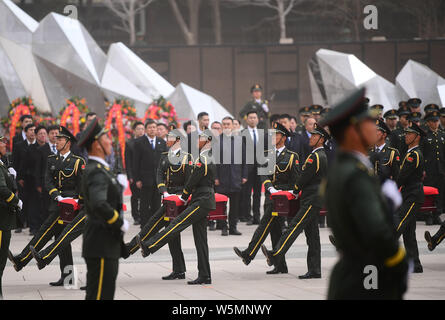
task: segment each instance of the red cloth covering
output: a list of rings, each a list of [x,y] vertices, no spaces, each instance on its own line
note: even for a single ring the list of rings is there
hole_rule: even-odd
[[[228,202],[228,197],[222,194],[216,193],[215,194],[215,201],[218,202]]]
[[[280,191],[278,192],[277,192],[273,194],[271,194],[271,199],[273,199],[273,197],[280,196],[286,196],[288,200],[292,200],[296,198],[294,194],[290,192],[286,191]]]
[[[439,193],[437,188],[432,187],[428,186],[424,186],[423,189],[424,187],[424,195],[438,195]]]
[[[75,211],[79,210],[80,206],[74,199],[65,199],[59,202],[66,204],[69,204],[73,206],[74,210]]]

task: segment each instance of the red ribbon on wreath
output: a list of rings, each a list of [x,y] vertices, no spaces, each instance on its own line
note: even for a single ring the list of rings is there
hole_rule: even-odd
[[[21,104],[14,109],[14,114],[12,117],[9,134],[10,138],[10,150],[12,150],[13,139],[15,135],[16,130],[16,126],[19,121],[21,116],[24,115],[31,114],[30,109],[28,106]]]
[[[118,139],[120,146],[121,153],[122,163],[125,169],[125,131],[123,123],[122,112],[122,106],[119,104],[114,104],[109,111],[107,116],[105,128],[109,130],[111,129],[112,121],[115,117],[116,121],[115,121],[118,132]],[[111,135],[111,131],[109,134]]]
[[[62,115],[60,125],[66,127],[66,122],[70,115],[72,115],[73,121],[72,119],[73,127],[73,135],[75,136],[80,132],[79,125],[80,111],[77,106],[73,103],[71,103],[64,111]]]

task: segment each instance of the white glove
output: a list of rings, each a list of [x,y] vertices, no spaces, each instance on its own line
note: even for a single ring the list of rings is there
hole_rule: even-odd
[[[127,177],[123,174],[118,174],[117,176],[117,180],[119,183],[124,189],[127,188],[128,184],[128,182]]]
[[[123,219],[123,223],[120,229],[122,232],[126,233],[129,229],[129,222],[125,219]]]
[[[185,200],[181,197],[179,197],[180,201],[185,205],[188,201],[189,200]]]
[[[264,103],[262,106],[262,107],[265,112],[269,112],[269,108],[268,108],[267,104]]]
[[[20,210],[22,210],[23,204],[22,200],[19,199],[19,201],[17,205]]]
[[[59,195],[59,196],[56,197],[56,201],[60,202],[61,201],[65,199]]]
[[[169,192],[164,192],[163,195],[164,198],[166,198],[170,196],[172,196],[172,194],[167,193]]]
[[[277,193],[278,192],[282,190],[278,190],[273,187],[271,187],[268,189],[271,194]]]
[[[397,185],[393,180],[387,179],[383,184],[381,189],[383,194],[387,197],[393,202],[394,208],[395,209],[399,208],[401,206],[402,202],[402,197],[397,187]]]
[[[14,168],[10,167],[8,170],[9,173],[15,178],[16,178],[17,174]]]

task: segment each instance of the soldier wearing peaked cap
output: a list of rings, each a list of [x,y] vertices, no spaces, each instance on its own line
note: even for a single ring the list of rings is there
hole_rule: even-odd
[[[379,178],[382,183],[388,179],[396,180],[399,172],[400,166],[400,156],[398,150],[389,146],[386,139],[390,135],[391,131],[382,119],[378,119],[376,123],[378,131],[377,134],[377,141],[374,147],[370,152],[369,158],[374,168],[374,172]]]
[[[422,100],[418,98],[412,98],[407,101],[408,108],[409,107],[411,112],[419,112],[420,114],[421,104]]]
[[[439,117],[440,121],[440,129],[441,131],[445,131],[445,108],[441,108],[439,111],[440,119]]]
[[[276,162],[274,168],[269,171],[267,175],[262,175],[261,179],[265,189],[265,197],[264,214],[258,226],[253,235],[248,247],[242,251],[234,246],[234,251],[242,260],[245,265],[248,265],[255,257],[269,233],[271,234],[272,245],[275,249],[282,234],[281,220],[285,218],[279,216],[273,212],[273,202],[270,198],[270,195],[282,190],[287,191],[292,190],[296,180],[300,174],[300,167],[298,154],[288,150],[285,146],[285,142],[290,133],[284,126],[279,123],[275,123],[273,130],[275,133],[275,142],[273,139],[274,148],[264,153],[269,162],[271,157],[276,157]],[[284,256],[275,266],[273,270],[266,272],[270,274],[287,273],[288,271]]]
[[[322,200],[319,193],[319,188],[321,183],[326,176],[328,167],[326,154],[324,150],[324,143],[331,137],[325,130],[316,124],[311,132],[309,144],[312,150],[303,165],[301,174],[297,179],[294,186],[295,195],[301,191],[300,204],[300,208],[296,215],[290,222],[288,227],[271,251],[267,250],[264,244],[262,247],[262,253],[266,256],[268,264],[278,266],[285,255],[297,238],[300,233],[304,230],[307,240],[308,247],[307,262],[308,272],[298,277],[301,279],[321,278],[321,254],[320,239],[318,225],[318,219],[320,211],[322,207]]]
[[[439,112],[440,111],[440,107],[436,104],[429,104],[424,107],[424,113],[427,114],[430,112],[435,111]]]
[[[379,118],[382,117],[383,112],[384,108],[384,106],[380,104],[377,104],[370,106],[371,111],[372,110],[376,110],[377,114],[377,115]]]
[[[258,127],[260,129],[267,129],[268,127],[269,118],[271,113],[269,107],[269,101],[262,99],[262,94],[263,90],[260,84],[255,84],[251,87],[250,91],[253,99],[247,102],[240,112],[240,118],[246,120],[248,112],[253,111],[257,112],[259,120]]]
[[[406,277],[408,267],[404,249],[399,244],[395,233],[391,211],[383,196],[379,182],[373,173],[373,168],[367,157],[367,151],[376,141],[375,115],[367,107],[364,101],[364,89],[360,89],[344,99],[323,119],[320,125],[328,125],[332,136],[338,143],[337,160],[328,174],[327,183],[320,191],[324,194],[328,215],[328,223],[332,230],[340,257],[331,274],[328,292],[328,299],[401,299],[406,289]],[[365,290],[363,283],[365,277],[364,268],[368,265],[377,266],[379,278],[378,290]],[[393,185],[391,189],[393,193],[397,193],[397,188]]]
[[[423,185],[435,187],[439,190],[439,194],[436,198],[436,206],[437,210],[428,216],[426,220],[427,224],[435,224],[440,225],[441,223],[439,216],[443,213],[443,204],[445,172],[445,135],[439,128],[439,117],[440,115],[437,109],[426,114],[424,118],[426,125],[426,136],[421,142],[421,147],[425,161],[425,169],[426,173]]]
[[[320,105],[315,104],[310,106],[310,110],[312,117],[314,117],[316,121],[319,121],[321,114],[324,109],[321,105]]]
[[[194,163],[191,175],[186,182],[181,194],[180,198],[183,203],[187,205],[186,209],[180,214],[163,230],[155,234],[148,239],[143,241],[138,235],[136,239],[142,252],[143,257],[153,254],[191,225],[193,226],[193,233],[198,259],[198,278],[187,283],[190,285],[207,284],[211,284],[211,273],[210,269],[207,236],[207,219],[208,213],[216,208],[214,186],[216,175],[216,167],[211,154],[211,143],[213,138],[208,129],[199,134],[198,148],[200,153]]]
[[[118,259],[122,256],[124,247],[123,234],[129,229],[129,224],[123,217],[123,199],[122,194],[127,182],[115,175],[104,158],[111,154],[112,142],[107,133],[99,124],[95,118],[84,131],[79,139],[78,147],[85,147],[88,152],[88,163],[84,171],[84,176],[81,183],[81,194],[83,198],[86,212],[86,220],[83,235],[82,255],[86,262],[87,268],[87,277],[86,300],[110,300],[114,299],[115,284],[118,273]]]
[[[48,156],[45,179],[45,189],[49,191],[50,201],[48,217],[32,239],[25,247],[19,255],[15,256],[10,253],[9,258],[12,262],[16,271],[20,271],[33,257],[32,250],[38,251],[42,249],[50,240],[53,236],[58,237],[63,231],[65,227],[60,217],[60,210],[57,203],[65,198],[79,199],[80,187],[80,183],[85,165],[84,159],[75,155],[71,152],[72,145],[76,143],[76,139],[67,128],[60,126],[57,135],[56,147],[58,154]],[[64,285],[64,280],[69,274],[65,272],[67,266],[73,266],[73,260],[71,250],[71,245],[66,245],[64,249],[59,251],[61,278],[57,281],[49,284],[57,287]]]

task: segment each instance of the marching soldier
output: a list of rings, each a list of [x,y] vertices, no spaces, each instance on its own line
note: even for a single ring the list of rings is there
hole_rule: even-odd
[[[327,157],[323,146],[325,141],[329,139],[329,134],[321,127],[317,125],[311,133],[310,144],[313,150],[307,158],[302,168],[301,175],[298,177],[294,187],[294,193],[299,193],[301,190],[300,208],[297,214],[291,221],[286,231],[282,235],[277,245],[275,246],[273,251],[268,251],[264,244],[262,250],[267,259],[268,265],[277,265],[295,241],[300,233],[304,230],[307,240],[308,247],[307,262],[308,272],[298,277],[301,279],[321,278],[321,250],[318,223],[319,214],[322,207],[322,200],[319,194],[319,187],[327,172]]]
[[[72,144],[76,142],[76,139],[69,130],[61,126],[57,135],[56,147],[59,154],[48,156],[45,180],[45,185],[51,199],[49,210],[48,217],[35,235],[19,255],[13,256],[10,251],[9,258],[13,264],[16,271],[19,271],[26,266],[33,256],[30,247],[33,247],[37,251],[41,250],[50,240],[53,236],[59,236],[65,227],[60,219],[60,211],[57,203],[67,197],[77,199],[79,198],[81,177],[85,164],[83,158],[76,156],[70,151]],[[58,281],[49,283],[53,286],[62,286],[67,275],[65,268],[73,265],[71,246],[67,245],[64,249],[59,252],[61,277]]]
[[[87,277],[86,300],[110,300],[114,299],[115,284],[118,273],[119,258],[122,254],[124,244],[123,239],[123,233],[128,231],[129,225],[128,221],[124,219],[122,210],[123,202],[122,195],[126,182],[115,176],[105,158],[111,154],[112,142],[107,133],[99,124],[95,118],[84,131],[79,139],[78,145],[80,148],[85,147],[88,152],[88,163],[85,169],[81,185],[81,194],[84,200],[84,210],[86,210],[86,219],[83,237],[82,255],[86,262],[87,270]]]
[[[403,235],[404,245],[406,249],[408,257],[414,260],[414,273],[422,273],[423,269],[419,257],[418,249],[415,230],[416,230],[416,216],[420,208],[424,198],[423,185],[422,181],[424,173],[424,159],[419,145],[421,138],[425,136],[424,132],[414,121],[409,127],[405,129],[405,138],[408,149],[400,168],[400,172],[397,181],[398,186],[401,187],[403,200],[403,204],[396,213],[396,217],[399,221],[396,229],[398,238]]]
[[[445,133],[439,130],[439,112],[435,109],[426,114],[424,118],[427,126],[426,134],[425,138],[421,141],[421,147],[425,161],[425,171],[426,173],[424,181],[424,185],[438,188],[439,194],[436,198],[436,206],[437,210],[432,215],[427,218],[427,225],[435,224],[440,225],[441,223],[439,216],[443,211],[443,207],[442,202],[443,198],[445,173]]]
[[[22,207],[23,203],[16,195],[16,186],[13,178],[9,173],[7,166],[0,160],[0,301],[3,297],[2,288],[2,278],[6,263],[8,254],[11,237],[11,232],[16,226],[16,216],[18,212]],[[6,153],[6,140],[2,135],[0,138],[0,155],[3,157]]]
[[[268,125],[268,118],[270,117],[269,102],[262,99],[262,87],[258,84],[256,84],[251,87],[252,100],[246,103],[246,104],[242,109],[239,114],[241,119],[246,120],[247,115],[249,111],[253,111],[257,112],[259,119],[258,129],[267,129]]]
[[[209,259],[207,236],[207,219],[208,213],[216,208],[214,188],[214,183],[216,176],[216,168],[210,152],[212,137],[208,130],[199,133],[199,149],[200,153],[194,164],[193,170],[190,177],[187,181],[180,197],[180,198],[185,205],[191,196],[192,198],[184,211],[180,214],[162,231],[149,238],[148,241],[143,241],[138,235],[136,239],[141,249],[143,257],[147,256],[154,253],[177,236],[184,230],[191,225],[193,225],[193,235],[198,258],[198,278],[188,282],[189,285],[206,284],[211,284],[211,275]]]
[[[377,138],[378,140],[374,148],[370,153],[369,159],[373,165],[374,169],[374,173],[379,179],[382,183],[388,179],[396,180],[400,169],[400,156],[398,150],[387,145],[386,140],[387,136],[390,134],[390,130],[381,118],[376,121],[378,131],[377,134]]]
[[[296,180],[300,174],[299,159],[298,154],[288,150],[285,146],[285,142],[290,133],[284,126],[279,123],[274,124],[275,137],[272,141],[276,148],[265,151],[266,158],[270,158],[276,155],[276,163],[274,169],[267,175],[261,176],[266,191],[265,195],[264,214],[247,248],[242,251],[234,246],[234,251],[242,260],[245,265],[248,265],[255,257],[265,239],[270,231],[273,249],[276,247],[282,234],[281,221],[283,217],[273,215],[273,202],[269,196],[281,190],[292,190]],[[269,274],[288,273],[287,266],[283,257],[273,270],[266,272]]]
[[[181,194],[186,182],[190,178],[193,161],[192,155],[186,152],[181,149],[182,136],[180,131],[170,131],[167,135],[167,147],[169,147],[169,151],[162,154],[159,166],[157,170],[157,186],[159,191],[165,198],[171,195]],[[161,278],[165,280],[185,279],[186,266],[181,246],[181,242],[180,233],[176,237],[172,237],[168,243],[170,252],[172,257],[173,270],[171,274]],[[137,236],[142,241],[146,241],[158,233],[161,229],[169,224],[169,219],[165,217],[166,209],[165,205],[162,205],[143,227]],[[129,256],[135,253],[139,248],[136,236],[126,245],[127,251]],[[174,162],[170,161],[172,159],[176,160]]]
[[[373,173],[373,168],[367,157],[367,151],[376,141],[375,115],[368,109],[364,100],[365,89],[360,89],[349,96],[332,109],[330,113],[321,121],[320,126],[328,125],[332,136],[337,141],[339,148],[337,155],[337,160],[328,174],[326,186],[321,191],[325,190],[325,198],[328,215],[328,224],[331,228],[335,239],[336,248],[340,253],[340,257],[331,274],[328,292],[328,299],[401,299],[406,289],[406,276],[408,267],[403,247],[399,246],[394,229],[392,215],[386,201],[383,197],[380,185]],[[364,286],[364,279],[367,274],[364,270],[367,265],[372,265],[376,267],[378,272],[378,290],[367,290]],[[397,187],[393,186],[393,193],[388,194],[398,194]]]

